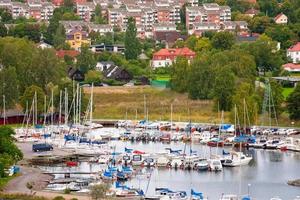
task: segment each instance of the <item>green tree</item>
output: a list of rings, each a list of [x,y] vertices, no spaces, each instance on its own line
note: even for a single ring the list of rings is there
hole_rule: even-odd
[[[3,11],[2,9],[0,16],[1,18],[1,22],[6,23],[8,23],[12,21],[13,20],[12,15],[8,10],[4,9]]]
[[[233,72],[232,72],[230,68],[225,66],[226,67],[219,68],[216,73],[215,82],[213,88],[213,97],[215,101],[215,103],[219,105],[219,109],[222,110],[226,111],[230,111],[232,107],[232,97],[234,93],[235,89],[235,76]]]
[[[294,91],[288,96],[287,101],[287,107],[289,114],[289,118],[293,120],[299,120],[300,118],[300,84],[297,84],[297,85]]]
[[[81,48],[81,52],[79,56],[77,58],[77,64],[76,62],[77,67],[81,72],[86,73],[90,70],[93,70],[95,68],[96,64],[97,63],[93,53],[90,51],[88,46],[82,46]]]
[[[224,31],[226,32],[219,32],[215,34],[212,38],[212,45],[214,48],[223,50],[230,49],[233,45],[235,41],[235,37],[232,33],[228,32]]]
[[[97,200],[104,199],[106,196],[106,194],[110,187],[108,184],[102,183],[104,184],[100,184],[92,186],[91,189],[90,196],[91,194],[92,199]]]
[[[183,79],[184,78],[185,80],[187,75],[188,83],[187,88],[189,96],[192,99],[211,99],[212,97],[212,90],[214,83],[214,71],[208,62],[208,57],[211,55],[205,55],[203,56],[195,59],[191,65],[191,68],[187,74],[182,74]]]
[[[278,2],[275,0],[258,0],[258,3],[261,11],[265,13],[267,16],[271,16],[274,17],[278,12]]]
[[[272,40],[280,42],[283,49],[287,49],[288,48],[298,39],[296,34],[287,26],[281,25],[275,25],[277,26],[268,27],[265,31],[266,35],[273,39]]]
[[[5,95],[5,100],[6,108],[13,108],[18,101],[18,88],[15,87],[18,86],[18,81],[16,71],[17,70],[13,67],[4,67],[0,72],[0,86],[1,84],[0,91],[0,95],[1,99],[2,99],[3,95]],[[3,101],[1,100],[0,103],[1,109],[3,106]]]
[[[39,113],[43,113],[44,109],[44,99],[45,95],[44,91],[40,87],[33,85],[27,88],[26,89],[23,95],[22,97],[21,95],[21,102],[20,100],[21,105],[25,111],[26,107],[27,103],[28,104],[28,108],[31,108],[32,106],[33,98],[34,100],[36,94],[37,106],[37,112]]]
[[[207,50],[211,50],[212,49],[212,45],[210,40],[208,39],[210,38],[203,37],[199,39],[196,43],[194,49],[195,51],[200,52]]]
[[[63,46],[65,42],[66,37],[65,30],[64,26],[60,24],[57,29],[55,35],[53,37],[53,44],[55,48],[63,47]]]
[[[175,60],[177,61],[173,63],[171,67],[171,88],[178,92],[185,92],[187,88],[187,79],[186,77],[189,71],[189,66],[188,61],[186,58],[182,57],[179,57]]]
[[[253,18],[252,19],[249,24],[249,28],[252,32],[257,33],[264,33],[265,29],[269,26],[271,25],[271,19],[267,16],[256,16]]]
[[[8,31],[4,24],[2,23],[0,23],[0,37],[4,37],[7,36]]]
[[[270,82],[271,86],[271,90],[273,101],[273,102],[275,109],[277,117],[283,112],[283,108],[282,105],[284,101],[283,90],[282,86],[276,81],[275,80],[271,80]]]
[[[92,17],[92,21],[93,21],[98,24],[105,24],[107,23],[105,19],[102,15],[102,9],[101,5],[97,4],[95,8],[95,12],[93,16]]]
[[[103,80],[103,74],[102,76],[101,72],[94,70],[89,70],[85,76],[85,82],[90,84],[95,83],[93,84],[100,83],[101,83],[102,78]]]
[[[237,115],[240,127],[241,126],[245,126],[243,125],[249,126],[255,123],[257,119],[258,109],[259,107],[257,99],[258,98],[255,92],[254,86],[248,83],[241,83],[237,88],[235,93],[232,98],[233,100],[233,105],[235,105],[237,109]],[[231,113],[231,121],[234,122],[235,116],[235,109],[233,109]]]
[[[137,30],[135,24],[135,20],[131,17],[129,18],[128,19],[127,27],[126,31],[124,45],[125,43],[125,55],[126,59],[130,60],[131,59],[137,59],[137,58],[140,53],[140,43],[137,37]]]
[[[284,63],[281,56],[280,57],[280,53],[277,49],[275,41],[274,43],[270,38],[264,36],[263,34],[258,40],[252,43],[245,43],[238,46],[239,50],[244,49],[254,56],[257,68],[258,71],[265,72],[271,71],[272,72],[277,73],[279,72],[282,65]]]
[[[38,24],[34,24],[22,23],[20,24],[19,24],[9,30],[9,35],[11,35],[15,37],[21,37],[19,38],[27,37],[28,39],[33,41],[37,43],[40,41],[41,34],[40,27]]]

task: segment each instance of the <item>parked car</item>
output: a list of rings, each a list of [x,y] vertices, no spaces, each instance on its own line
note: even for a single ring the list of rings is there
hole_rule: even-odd
[[[43,151],[49,151],[53,150],[53,146],[49,144],[45,143],[40,143],[38,144],[33,144],[32,147],[32,151],[36,152]]]

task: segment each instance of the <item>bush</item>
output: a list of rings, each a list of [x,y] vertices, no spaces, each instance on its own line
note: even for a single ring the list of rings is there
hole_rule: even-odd
[[[103,82],[111,86],[121,86],[125,84],[124,82],[119,81],[112,79],[106,79],[104,80],[103,81]]]
[[[64,191],[64,194],[70,194],[71,192],[72,191],[68,188],[67,187]]]
[[[54,200],[65,200],[65,198],[61,196],[56,196],[56,197],[52,199]]]
[[[95,185],[91,187],[91,194],[90,192],[92,199],[99,200],[97,199],[102,199],[106,197],[106,193],[109,189],[111,187],[107,184],[98,184],[100,185]]]

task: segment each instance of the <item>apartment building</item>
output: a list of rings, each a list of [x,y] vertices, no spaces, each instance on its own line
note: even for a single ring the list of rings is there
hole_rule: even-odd
[[[95,6],[93,2],[86,2],[82,3],[77,3],[76,5],[77,15],[82,19],[85,21],[89,22],[90,21],[93,14],[95,10]]]
[[[207,4],[203,4],[203,6],[195,7],[197,6],[191,7],[186,7],[186,23],[187,29],[191,29],[194,23],[215,23],[219,24],[221,22],[230,21],[231,19],[231,11],[230,7],[226,6],[219,6],[218,4],[214,3],[211,3]]]

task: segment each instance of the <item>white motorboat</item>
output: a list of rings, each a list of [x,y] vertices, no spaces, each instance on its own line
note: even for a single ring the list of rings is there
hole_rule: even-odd
[[[230,156],[228,156],[225,160],[223,164],[223,166],[233,167],[237,166],[248,165],[249,163],[252,159],[252,157],[251,156],[247,156],[245,155],[241,152],[232,152],[231,151]]]
[[[156,162],[157,166],[158,167],[167,167],[167,166],[169,163],[169,159],[168,158],[164,156],[161,156],[157,158],[157,164]]]
[[[200,141],[202,138],[202,133],[198,132],[199,131],[194,131],[191,135],[191,140],[194,142],[200,142]]]
[[[143,164],[143,160],[142,155],[138,154],[139,155],[133,155],[132,158],[131,162],[132,166],[141,166]]]
[[[283,200],[279,197],[275,196],[276,197],[273,197],[269,200]]]
[[[208,160],[209,168],[211,171],[222,171],[223,167],[222,168],[222,164],[220,160],[221,159],[210,159]]]
[[[200,171],[205,171],[209,169],[209,164],[207,160],[205,159],[201,159],[201,160],[197,162],[195,168]]]
[[[98,163],[101,164],[108,164],[108,163],[110,159],[110,157],[108,156],[103,155],[98,158]]]
[[[267,139],[265,138],[260,138],[256,143],[252,143],[252,145],[250,142],[249,147],[258,148],[262,148],[266,145]]]
[[[143,163],[145,167],[154,167],[156,163],[154,158],[148,157],[149,158],[145,158]]]
[[[285,143],[282,141],[278,138],[279,139],[275,139],[269,140],[265,143],[264,148],[267,149],[277,149],[277,147],[282,145],[283,144]]]

